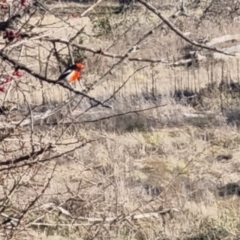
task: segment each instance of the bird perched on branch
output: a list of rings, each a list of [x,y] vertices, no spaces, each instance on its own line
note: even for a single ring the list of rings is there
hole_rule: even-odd
[[[78,81],[81,77],[81,70],[84,69],[84,65],[82,63],[78,62],[74,63],[76,64],[70,66],[62,72],[60,76],[57,81],[57,82],[62,80],[66,80],[68,82],[73,83]]]

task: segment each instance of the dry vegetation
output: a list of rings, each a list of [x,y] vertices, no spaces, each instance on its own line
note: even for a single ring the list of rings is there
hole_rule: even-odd
[[[46,6],[31,7],[18,24],[21,34],[28,33],[27,37],[8,42],[0,36],[0,68],[1,80],[12,74],[14,67],[19,67],[23,73],[22,78],[15,77],[5,85],[7,92],[0,92],[1,113],[0,118],[1,139],[0,152],[0,239],[44,239],[55,240],[78,239],[130,239],[138,240],[173,239],[194,240],[217,239],[240,239],[239,205],[240,187],[240,164],[239,99],[240,95],[238,47],[234,47],[235,57],[194,46],[185,41],[165,25],[161,25],[140,44],[138,49],[132,48],[144,34],[162,22],[155,14],[139,3],[118,14],[119,6],[111,1],[100,3],[90,10],[94,3],[83,4],[70,2],[54,4],[50,1]],[[232,8],[221,1],[186,1],[184,8],[188,14],[170,19],[178,29],[192,40],[205,39],[206,47],[215,47],[228,54],[230,47],[238,45],[237,32],[239,28],[238,5],[232,0]],[[83,59],[86,66],[81,87],[78,83],[74,88],[77,92],[63,84],[51,84],[71,61],[71,57],[75,59]],[[159,1],[151,2],[167,19],[182,5],[177,1]],[[217,42],[224,35],[234,36],[231,40],[212,45],[214,38]],[[4,21],[7,11],[0,12],[0,21]],[[72,16],[73,10],[78,16]],[[71,45],[68,41],[74,37]],[[191,61],[183,63],[186,59]]]

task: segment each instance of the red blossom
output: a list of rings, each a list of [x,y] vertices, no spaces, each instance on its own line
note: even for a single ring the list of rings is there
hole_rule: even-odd
[[[0,86],[0,92],[5,92],[6,90],[4,86]]]
[[[19,71],[17,71],[17,76],[19,77],[23,76],[23,73]]]
[[[21,5],[25,7],[29,4],[28,3],[27,0],[21,0]]]
[[[6,90],[6,85],[4,85],[12,81],[14,79],[10,76],[9,76],[5,77],[5,78],[1,80],[0,87],[0,92],[5,92]]]
[[[14,76],[20,77],[24,75],[23,74],[21,71],[17,70],[16,70],[11,74]]]
[[[4,34],[3,37],[5,40],[6,38],[10,41],[12,41],[16,36],[15,31],[11,29],[6,29]]]

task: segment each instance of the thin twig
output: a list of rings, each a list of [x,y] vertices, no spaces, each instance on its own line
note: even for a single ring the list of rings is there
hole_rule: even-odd
[[[183,33],[175,26],[166,18],[162,15],[160,11],[158,11],[155,7],[143,0],[136,0],[143,5],[152,12],[160,18],[170,29],[187,42],[197,47],[198,47],[212,51],[214,51],[223,54],[228,55],[235,56],[234,54],[230,54],[221,50],[217,48],[213,48],[206,45],[201,44],[195,41],[190,40],[189,38],[184,35],[184,33]]]
[[[70,44],[74,47],[79,48],[77,49],[81,50],[95,54],[101,55],[102,56],[111,58],[116,59],[120,59],[124,58],[124,55],[118,54],[113,54],[108,52],[87,47],[81,45],[79,44],[73,43],[72,44],[70,40],[57,38],[44,37],[40,40],[43,40],[55,43],[57,42],[59,43],[63,43],[67,45]],[[167,63],[167,60],[165,59],[154,59],[131,57],[128,58],[129,61],[148,62],[158,62]],[[158,24],[158,26],[156,28],[160,26]]]

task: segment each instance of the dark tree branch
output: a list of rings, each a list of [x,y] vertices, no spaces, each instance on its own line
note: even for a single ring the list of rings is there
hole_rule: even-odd
[[[39,159],[29,162],[30,161],[24,162],[22,161],[27,160],[30,158],[22,160],[20,164],[16,165],[14,165],[8,166],[12,163],[5,164],[1,164],[3,165],[6,165],[6,167],[0,168],[0,172],[7,171],[5,170],[10,170],[27,166],[31,166],[35,165],[39,163],[49,162],[60,158],[64,156],[66,156],[71,153],[78,149],[80,149],[84,147],[88,144],[97,141],[95,140],[89,140],[85,142],[80,144],[80,145],[62,153],[58,153],[54,155],[49,157],[50,158]],[[50,150],[50,148],[53,148],[52,144],[47,150]],[[46,151],[46,148],[44,152],[37,154],[39,155]],[[8,160],[11,161],[13,160]],[[34,156],[36,156],[35,154]],[[35,153],[36,155],[36,152]]]
[[[14,67],[25,71],[36,78],[45,82],[53,84],[57,84],[70,91],[76,93],[74,94],[80,95],[87,98],[92,101],[96,103],[96,105],[100,105],[106,108],[111,108],[110,106],[106,105],[92,97],[84,93],[74,89],[70,86],[68,86],[61,82],[60,81],[56,82],[56,80],[49,79],[33,71],[24,65],[15,60],[14,60],[10,58],[5,54],[1,51],[0,52],[0,58],[7,61],[13,65],[14,65]]]
[[[15,159],[3,161],[4,162],[0,162],[0,166],[4,166],[8,165],[15,164],[22,162],[26,160],[28,160],[32,158],[36,157],[49,150],[54,147],[51,145],[53,144],[48,144],[48,145],[44,147],[37,151],[34,151],[28,154]]]

